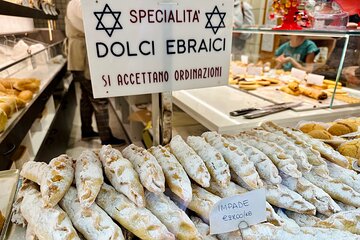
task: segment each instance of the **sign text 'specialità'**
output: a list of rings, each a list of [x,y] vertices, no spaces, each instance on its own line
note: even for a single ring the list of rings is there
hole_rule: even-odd
[[[232,24],[232,17],[233,1],[201,0],[196,1],[186,0],[176,3],[169,2],[163,3],[151,0],[135,0],[125,3],[121,1],[109,1],[89,2],[82,0],[86,39],[93,88],[95,97],[105,97],[157,92],[224,85],[227,80],[230,56]]]

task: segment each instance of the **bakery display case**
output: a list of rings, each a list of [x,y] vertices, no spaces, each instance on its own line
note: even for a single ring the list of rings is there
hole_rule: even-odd
[[[0,47],[1,61],[0,65],[1,97],[1,112],[3,117],[1,123],[0,144],[1,154],[0,169],[4,170],[10,168],[14,160],[15,153],[24,145],[28,145],[26,150],[30,156],[35,157],[47,132],[56,114],[58,107],[58,101],[53,94],[60,86],[64,86],[64,78],[66,71],[66,60],[62,55],[63,35],[59,32],[54,31],[53,35],[54,39],[50,41],[48,31],[36,30],[37,31],[26,33],[4,35],[0,36]]]

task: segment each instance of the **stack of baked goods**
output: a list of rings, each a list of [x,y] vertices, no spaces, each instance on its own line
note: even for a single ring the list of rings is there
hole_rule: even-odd
[[[7,121],[14,113],[23,108],[24,108],[27,103],[31,101],[35,93],[39,91],[40,85],[40,80],[33,78],[22,79],[14,78],[4,78],[0,80],[0,133],[5,129]]]
[[[291,81],[293,82],[289,82],[286,86],[281,87],[280,90],[286,93],[296,96],[302,95],[318,100],[323,100],[328,98],[328,94],[325,91],[321,90],[306,86],[302,86],[296,81]]]
[[[238,239],[246,240],[261,239],[360,239],[360,230],[358,223],[360,216],[360,177],[352,171],[347,169],[349,162],[344,156],[322,142],[296,130],[281,127],[271,122],[265,122],[258,128],[232,135],[221,135],[215,132],[206,132],[199,136],[190,136],[185,140],[179,136],[174,136],[169,145],[153,147],[147,150],[132,144],[121,152],[109,146],[104,146],[98,151],[86,150],[75,160],[65,154],[53,159],[48,163],[28,162],[22,167],[21,176],[25,179],[14,205],[13,221],[19,224],[27,225],[27,236],[36,236],[40,239],[79,239],[79,233],[87,239],[125,239],[129,231],[141,239]],[[225,234],[209,235],[209,215],[214,204],[223,198],[260,188],[266,188],[266,204],[267,222],[255,225],[243,230]]]

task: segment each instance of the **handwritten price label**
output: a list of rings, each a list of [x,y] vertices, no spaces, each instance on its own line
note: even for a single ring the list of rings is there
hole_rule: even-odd
[[[210,214],[210,234],[218,234],[230,232],[234,231],[239,229],[239,224],[242,222],[246,222],[248,226],[254,225],[261,222],[266,221],[266,204],[265,189],[259,189],[244,194],[232,196],[232,197],[225,198],[215,204]]]

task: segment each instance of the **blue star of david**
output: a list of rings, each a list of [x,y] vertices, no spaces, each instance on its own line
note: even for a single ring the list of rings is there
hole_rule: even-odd
[[[109,37],[111,37],[113,33],[116,29],[123,29],[119,21],[119,20],[121,13],[120,11],[112,11],[108,4],[106,4],[104,8],[101,12],[94,12],[94,14],[96,17],[98,21],[98,23],[96,27],[96,30],[105,30]],[[105,14],[109,14],[112,15],[115,21],[114,20],[114,25],[110,27],[103,24],[102,20]]]
[[[218,34],[217,33],[220,28],[225,28],[224,17],[225,19],[226,13],[227,12],[220,12],[217,6],[215,6],[212,12],[207,12],[205,13],[208,21],[205,27],[207,29],[211,28],[214,33],[214,34]],[[214,15],[218,15],[218,16],[220,20],[218,25],[213,24],[211,21]]]

